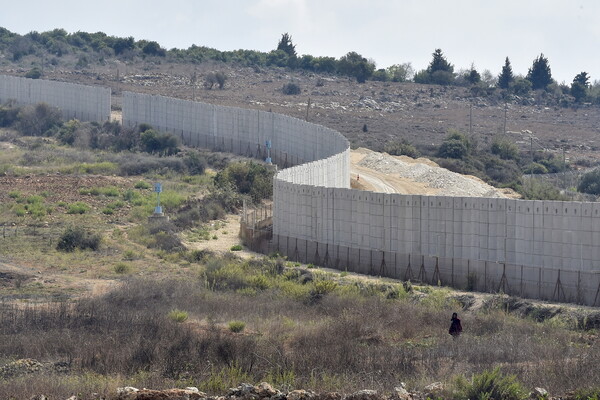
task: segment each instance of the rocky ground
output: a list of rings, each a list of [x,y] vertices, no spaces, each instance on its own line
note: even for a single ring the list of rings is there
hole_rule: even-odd
[[[370,81],[360,85],[350,78],[291,71],[277,68],[257,69],[210,62],[194,65],[149,62],[144,60],[133,65],[114,61],[80,70],[70,68],[49,66],[45,71],[45,78],[111,87],[118,103],[121,91],[130,90],[209,102],[217,104],[274,111],[304,119],[336,129],[346,136],[354,147],[365,147],[380,151],[386,143],[404,138],[422,148],[440,144],[451,128],[467,133],[469,129],[478,140],[479,146],[488,146],[495,135],[502,134],[506,125],[505,136],[525,150],[529,149],[532,139],[536,150],[545,149],[559,153],[565,148],[568,161],[586,160],[593,163],[599,160],[600,107],[594,106],[575,108],[547,107],[543,94],[539,93],[505,104],[499,95],[487,97],[472,97],[469,88]],[[203,78],[208,72],[220,70],[228,76],[224,90],[202,88]],[[281,92],[283,84],[295,82],[302,90],[300,95],[286,95]],[[0,73],[22,76],[29,68],[0,67]],[[198,77],[196,84],[191,84],[191,77],[195,72]]]

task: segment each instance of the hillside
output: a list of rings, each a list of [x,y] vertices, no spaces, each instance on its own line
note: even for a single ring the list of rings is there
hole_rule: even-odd
[[[63,144],[55,137],[25,137],[10,129],[2,130],[0,192],[0,285],[2,292],[0,307],[0,397],[17,398],[45,393],[58,399],[79,392],[82,398],[111,398],[122,385],[158,388],[195,386],[212,395],[223,395],[244,382],[268,381],[292,400],[316,398],[298,388],[314,390],[331,400],[367,387],[396,399],[403,381],[410,390],[439,398],[490,398],[489,392],[477,388],[473,377],[495,376],[500,383],[511,383],[515,399],[524,399],[535,386],[544,386],[553,395],[587,398],[598,394],[598,310],[526,301],[513,297],[462,292],[408,282],[376,279],[291,262],[275,255],[268,257],[226,251],[239,247],[232,213],[240,209],[240,194],[217,184],[217,176],[236,160],[186,149],[174,156],[90,149]],[[304,119],[309,98],[308,120],[342,131],[355,145],[380,150],[390,141],[405,138],[424,151],[440,144],[452,127],[467,132],[470,98],[467,88],[372,82],[362,84],[337,76],[298,73],[276,68],[258,69],[211,63],[193,66],[141,60],[133,64],[110,63],[78,70],[61,67],[45,69],[44,77],[110,87],[118,94],[132,90],[284,113]],[[526,149],[531,131],[536,135],[536,144],[555,151],[568,144],[569,157],[595,164],[598,108],[564,109],[537,105],[528,100],[509,104],[508,136]],[[473,108],[473,130],[480,146],[489,142],[503,122],[503,102],[477,98]],[[189,87],[189,78],[194,70],[202,77],[212,70],[224,70],[228,78],[224,90]],[[387,176],[405,168],[366,150],[356,163]],[[164,182],[163,204],[171,222],[149,220],[156,199],[150,188],[153,181]],[[83,229],[97,245],[66,251],[58,245],[78,229]],[[452,312],[459,310],[466,331],[457,341],[449,337],[446,329]],[[291,81],[301,86],[301,95],[283,95],[280,88]],[[157,166],[136,174],[122,167],[131,162]],[[200,172],[188,167],[196,156],[208,160]],[[5,65],[0,73],[23,74],[26,68]],[[444,188],[466,184],[453,181]]]
[[[439,145],[450,129],[469,133],[470,114],[472,118],[472,131],[479,140],[479,146],[488,146],[503,129],[505,104],[499,96],[474,97],[469,89],[464,87],[369,81],[360,85],[352,79],[333,75],[299,72],[281,68],[256,69],[212,62],[193,65],[146,61],[141,60],[135,63],[109,62],[102,66],[92,65],[84,69],[49,66],[44,73],[45,78],[111,87],[115,94],[128,90],[153,93],[223,105],[268,110],[306,119],[308,99],[312,103],[307,117],[311,121],[338,130],[346,136],[355,147],[365,147],[380,151],[386,143],[404,138],[422,149]],[[514,99],[507,104],[506,123],[507,137],[525,150],[529,149],[531,136],[535,139],[535,150],[546,149],[557,153],[565,148],[570,164],[582,161],[597,163],[600,146],[596,138],[599,133],[600,107],[594,106],[567,108],[549,105],[545,95],[532,93],[531,97]],[[203,88],[203,76],[212,71],[222,71],[228,76],[223,90]],[[23,76],[30,68],[11,66],[0,66],[0,73]],[[291,82],[301,86],[301,95],[284,95],[281,90],[283,85]],[[195,90],[189,81],[195,71],[198,76]],[[362,131],[366,123],[368,132]]]

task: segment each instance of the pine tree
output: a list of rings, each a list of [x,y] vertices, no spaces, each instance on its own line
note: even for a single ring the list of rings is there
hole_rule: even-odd
[[[547,87],[552,81],[551,71],[548,60],[542,53],[539,57],[535,59],[532,66],[529,70],[526,79],[532,83],[532,89],[546,89]]]
[[[438,71],[442,71],[452,73],[454,72],[454,68],[452,64],[450,64],[444,56],[441,49],[436,49],[433,54],[433,58],[427,69],[427,73],[432,74]]]
[[[589,82],[590,78],[586,71],[581,73],[577,74],[573,80],[571,87],[570,92],[577,102],[582,102],[587,96],[589,86]]]
[[[281,50],[288,54],[289,57],[296,58],[297,56],[295,49],[295,45],[293,45],[292,41],[292,37],[288,33],[284,33],[281,38],[278,44],[277,49],[277,50]]]
[[[502,72],[498,77],[498,81],[497,86],[502,89],[509,89],[510,85],[514,80],[514,76],[512,70],[509,58],[506,57],[505,63],[502,68]]]

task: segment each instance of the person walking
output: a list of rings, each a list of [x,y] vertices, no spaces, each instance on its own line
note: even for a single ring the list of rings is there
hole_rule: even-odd
[[[449,334],[453,336],[454,340],[455,339],[461,334],[462,330],[461,322],[457,315],[457,313],[456,312],[452,314],[451,324],[449,330]]]

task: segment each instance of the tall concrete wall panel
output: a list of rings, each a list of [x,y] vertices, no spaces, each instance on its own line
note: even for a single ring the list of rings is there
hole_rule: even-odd
[[[110,89],[101,87],[94,87],[70,83],[17,77],[12,76],[0,75],[0,104],[12,100],[20,104],[29,104],[46,103],[59,109],[65,119],[77,119],[83,121],[93,121],[104,122],[110,120],[111,106],[111,96]]]
[[[502,291],[506,293],[551,300],[575,301],[586,304],[596,304],[600,278],[600,204],[590,203],[515,200],[511,199],[425,196],[373,193],[349,189],[349,144],[338,132],[293,118],[267,112],[217,106],[154,96],[126,93],[123,105],[123,122],[128,125],[144,122],[179,135],[186,144],[262,158],[267,157],[266,141],[272,142],[271,157],[281,168],[274,180],[273,247],[297,261],[325,264],[341,269],[484,291]]]

